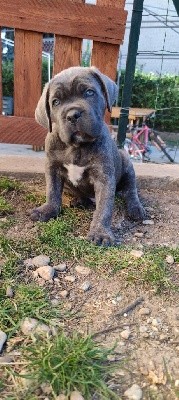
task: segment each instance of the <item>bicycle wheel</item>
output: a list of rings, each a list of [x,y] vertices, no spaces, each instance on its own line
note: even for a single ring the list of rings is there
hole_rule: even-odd
[[[158,140],[157,133],[153,131],[152,140],[154,141],[164,154],[169,160],[170,162],[174,162],[174,160],[167,151],[165,145],[163,145],[159,139]]]
[[[143,156],[142,152],[139,147],[138,147],[136,143],[135,143],[131,140],[130,139],[126,139],[124,144],[124,148],[128,154],[130,158],[137,160],[142,162],[143,160]]]

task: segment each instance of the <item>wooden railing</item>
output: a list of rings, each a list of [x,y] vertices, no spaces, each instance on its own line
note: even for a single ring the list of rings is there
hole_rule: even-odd
[[[121,44],[124,36],[127,13],[124,9],[125,0],[97,0],[97,5],[86,4],[81,0],[1,0],[0,9],[0,26],[14,28],[15,32],[14,47],[14,116],[2,116],[2,75],[1,48],[0,51],[0,142],[11,143],[31,144],[37,146],[43,145],[46,133],[46,131],[35,122],[34,113],[38,100],[41,94],[42,68],[42,49],[43,33],[54,33],[54,46],[53,75],[68,67],[81,64],[81,59],[82,39],[84,38],[93,40],[93,46],[91,60],[91,65],[95,65],[104,73],[115,80],[120,43]]]

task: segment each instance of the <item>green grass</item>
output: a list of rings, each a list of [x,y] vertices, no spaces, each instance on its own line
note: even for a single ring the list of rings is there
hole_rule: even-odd
[[[0,325],[1,329],[11,336],[17,331],[22,320],[26,317],[31,317],[47,323],[54,318],[61,318],[61,309],[53,307],[49,300],[47,293],[44,288],[38,286],[34,284],[29,284],[27,285],[23,284],[15,285],[13,288],[15,294],[13,298],[7,298],[5,294],[5,284],[0,290]]]
[[[62,333],[61,335],[57,336],[52,340],[47,338],[25,347],[23,354],[27,364],[25,368],[28,371],[26,377],[37,383],[37,387],[43,383],[50,384],[54,398],[61,393],[68,395],[74,390],[79,390],[87,400],[92,398],[92,394],[95,393],[99,395],[101,399],[120,399],[107,387],[106,380],[110,373],[114,371],[115,367],[107,361],[107,355],[111,354],[112,350],[101,348],[88,336],[84,338],[77,334],[74,334],[70,337]]]
[[[0,217],[10,214],[14,212],[14,207],[10,204],[8,203],[4,197],[0,196]]]
[[[0,192],[4,191],[7,192],[14,190],[19,190],[22,186],[22,184],[17,181],[13,179],[11,179],[7,177],[0,177]]]

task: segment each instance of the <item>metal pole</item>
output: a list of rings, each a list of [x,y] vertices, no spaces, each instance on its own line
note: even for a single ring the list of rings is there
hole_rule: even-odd
[[[177,0],[173,0],[174,5],[178,15],[179,17],[179,1]]]
[[[126,66],[125,79],[123,93],[121,106],[121,110],[119,122],[118,131],[117,142],[118,140],[119,147],[122,147],[126,137],[127,124],[128,124],[129,109],[131,102],[132,89],[135,70],[136,60],[140,30],[141,25],[143,8],[143,4],[144,0],[134,0],[133,7],[131,22],[131,26],[129,38],[128,51]]]

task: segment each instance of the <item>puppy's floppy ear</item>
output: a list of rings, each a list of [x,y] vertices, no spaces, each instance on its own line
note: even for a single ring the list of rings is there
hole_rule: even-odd
[[[49,83],[47,83],[44,88],[41,96],[37,105],[35,112],[35,118],[37,122],[45,128],[47,128],[51,133],[52,131],[52,127],[51,116],[49,100],[50,87]]]
[[[91,67],[90,69],[93,75],[94,75],[101,85],[104,95],[106,99],[107,107],[108,111],[111,112],[113,103],[114,103],[117,97],[118,92],[118,88],[114,81],[113,81],[107,76],[103,74],[95,67]]]

